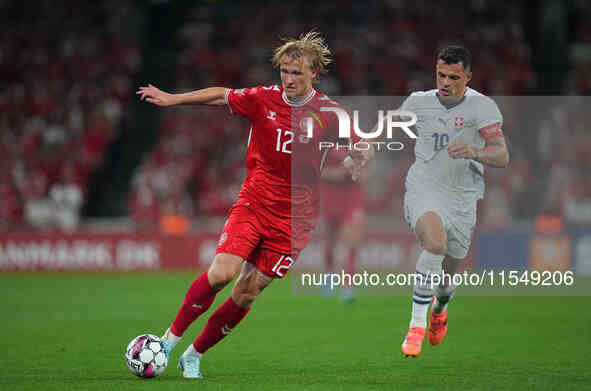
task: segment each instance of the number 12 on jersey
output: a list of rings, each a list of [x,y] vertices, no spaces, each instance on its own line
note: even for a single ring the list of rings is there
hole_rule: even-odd
[[[276,147],[276,151],[290,154],[292,153],[291,149],[288,149],[288,145],[291,144],[294,138],[294,132],[286,130],[284,132],[281,128],[276,129],[277,134]]]
[[[289,268],[293,265],[294,261],[292,257],[284,255],[281,255],[279,259],[272,269],[272,273],[273,272],[280,277],[282,277],[286,274],[281,270],[289,270]]]

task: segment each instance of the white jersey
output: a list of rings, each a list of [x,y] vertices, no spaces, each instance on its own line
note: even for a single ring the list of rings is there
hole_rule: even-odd
[[[443,103],[435,90],[414,92],[403,102],[400,110],[411,111],[417,115],[416,129],[418,134],[415,146],[415,161],[409,170],[406,181],[407,192],[411,191],[436,193],[437,197],[449,202],[452,209],[463,210],[474,201],[482,198],[484,193],[484,169],[481,163],[468,159],[450,159],[445,149],[450,142],[458,137],[472,147],[484,148],[487,133],[499,134],[502,123],[502,116],[495,102],[490,98],[468,87],[465,95],[460,102],[450,106]]]

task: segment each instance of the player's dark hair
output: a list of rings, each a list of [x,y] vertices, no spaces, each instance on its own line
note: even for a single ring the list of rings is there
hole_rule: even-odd
[[[472,66],[472,58],[470,53],[466,47],[460,46],[448,46],[440,50],[437,59],[442,61],[446,64],[451,64],[462,63],[463,67],[466,72],[470,71]]]

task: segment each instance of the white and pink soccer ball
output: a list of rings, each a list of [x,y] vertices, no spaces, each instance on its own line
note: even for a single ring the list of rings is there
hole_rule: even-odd
[[[127,366],[132,373],[141,378],[152,378],[157,376],[163,372],[169,362],[165,352],[164,347],[161,341],[157,336],[149,334],[143,334],[133,339],[128,345],[125,354],[125,359]]]

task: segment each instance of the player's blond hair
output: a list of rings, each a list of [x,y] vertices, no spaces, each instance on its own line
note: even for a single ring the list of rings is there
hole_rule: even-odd
[[[288,55],[293,58],[298,58],[303,56],[307,57],[312,69],[318,73],[313,82],[318,82],[319,75],[323,74],[327,72],[327,65],[332,62],[331,56],[331,52],[321,35],[317,32],[313,30],[305,34],[301,34],[298,39],[294,38],[283,38],[284,43],[274,50],[274,55],[272,59],[272,65],[277,69],[280,65],[280,61],[283,55]]]

